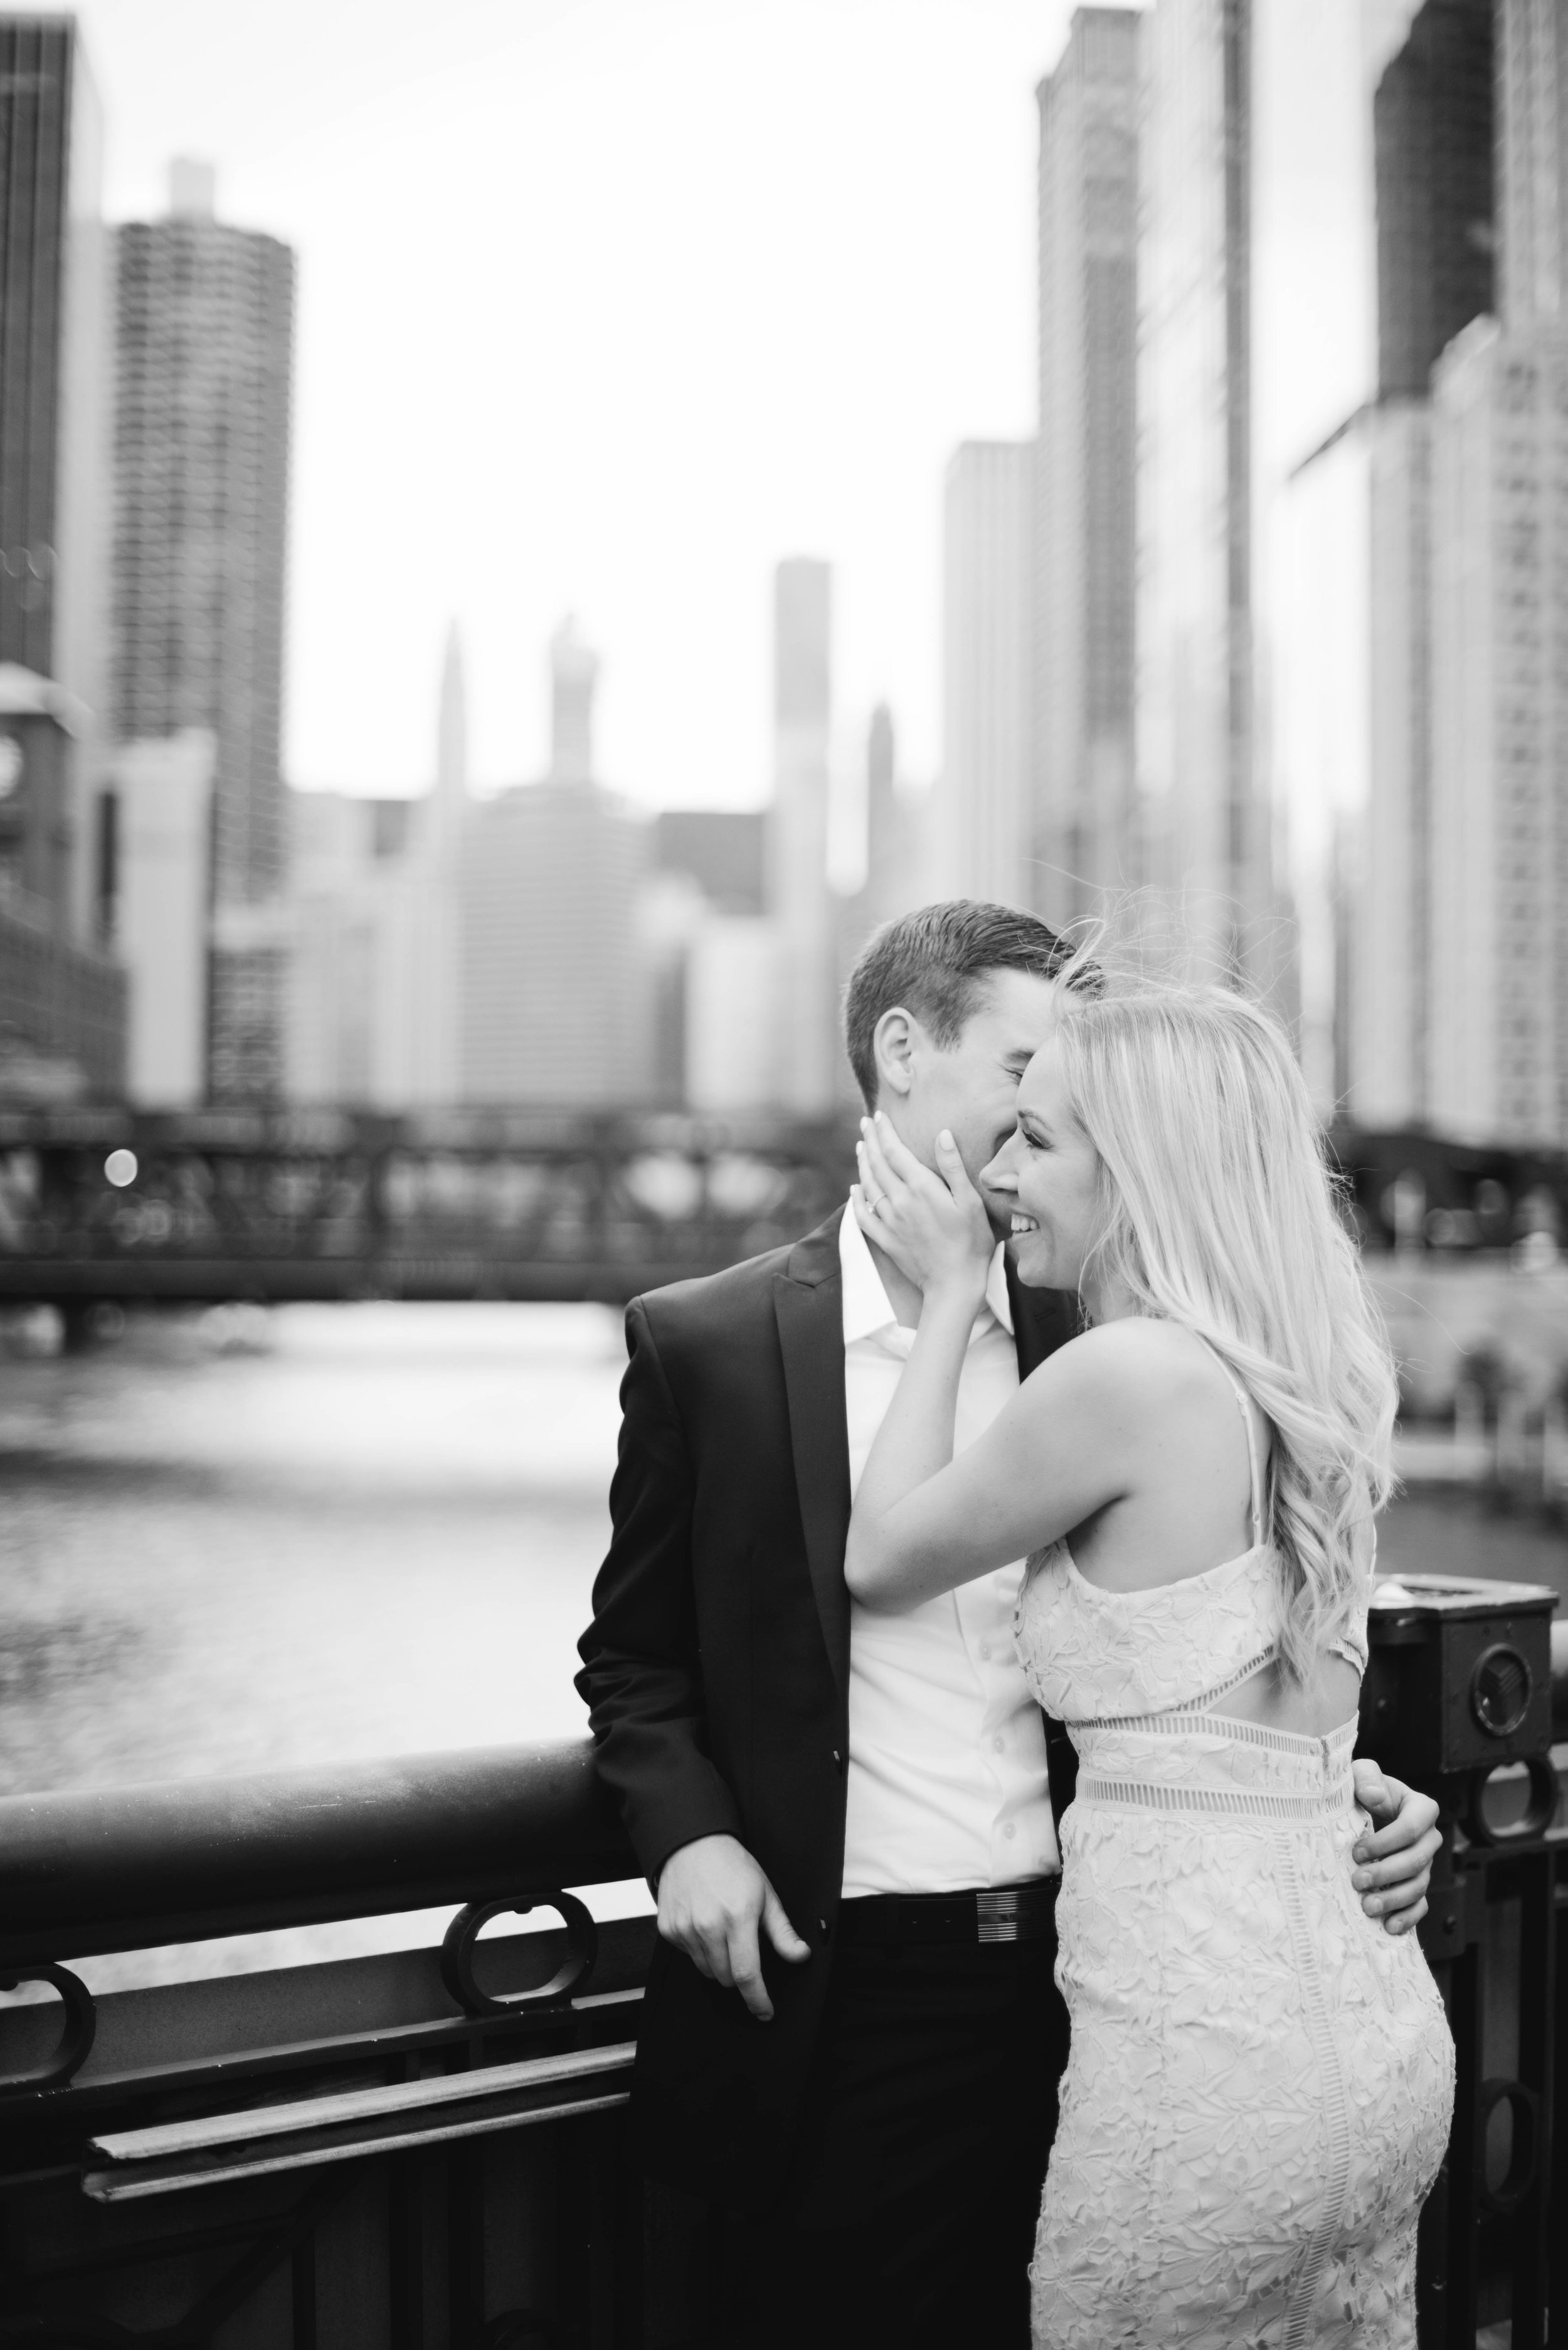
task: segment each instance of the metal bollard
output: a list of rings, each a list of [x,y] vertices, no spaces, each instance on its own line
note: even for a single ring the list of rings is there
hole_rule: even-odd
[[[1362,1693],[1360,1745],[1384,1766],[1438,1798],[1443,1836],[1420,1939],[1444,1996],[1458,2050],[1457,2107],[1448,2156],[1422,2219],[1417,2279],[1419,2337],[1424,2350],[1473,2350],[1479,2328],[1511,2320],[1514,2343],[1543,2343],[1549,2307],[1568,2317],[1568,2276],[1553,2227],[1553,2106],[1560,2095],[1568,1947],[1556,1931],[1556,1913],[1568,1895],[1568,1836],[1553,1828],[1561,1794],[1552,1758],[1554,1594],[1545,1586],[1415,1575],[1381,1582],[1370,1616],[1371,1658]]]

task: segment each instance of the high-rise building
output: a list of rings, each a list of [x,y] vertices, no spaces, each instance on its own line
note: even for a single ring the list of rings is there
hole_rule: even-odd
[[[89,723],[101,711],[108,620],[106,588],[113,355],[110,255],[99,209],[103,123],[78,27],[68,16],[0,17],[0,662],[14,663],[57,683],[84,705]]]
[[[777,1100],[803,1116],[826,1115],[835,1098],[837,1058],[835,926],[826,872],[831,715],[831,570],[824,561],[796,557],[777,565],[774,598],[774,788],[768,839],[768,903],[778,934],[780,1029]]]
[[[1140,16],[1128,10],[1088,6],[1075,11],[1063,59],[1039,89],[1038,271],[1039,452],[1033,477],[1033,800],[1032,900],[1047,918],[1064,920],[1084,912],[1100,889],[1129,887],[1141,878],[1133,798],[1137,275]],[[988,893],[1012,898],[1017,887]]]
[[[926,795],[912,789],[899,777],[896,731],[892,711],[884,703],[875,706],[867,727],[866,748],[866,877],[861,897],[866,934],[887,920],[922,903],[930,895],[942,893],[941,882],[932,883],[929,870],[929,810]]]
[[[0,663],[0,1096],[65,1099],[86,1094],[110,1098],[123,1091],[126,1026],[125,974],[117,963],[68,936],[67,902],[72,879],[70,801],[81,706],[59,686],[16,663]]]
[[[1493,0],[1425,0],[1411,22],[1404,45],[1384,68],[1373,101],[1377,298],[1378,398],[1380,401],[1428,396],[1432,368],[1455,335],[1494,305]]]
[[[892,711],[883,702],[873,709],[865,740],[865,868],[859,889],[836,899],[837,938],[837,982],[840,1003],[855,962],[868,940],[880,926],[933,897],[1002,893],[985,890],[980,880],[956,878],[954,861],[930,847],[931,801],[941,794],[918,794],[899,776],[897,735]],[[862,1107],[857,1083],[840,1041],[835,1069],[840,1107]],[[1014,674],[1021,679],[1027,658],[1026,638],[1012,648],[1023,657]],[[1019,692],[1021,747],[1028,703]],[[1023,555],[1027,546],[1027,512],[1024,508]],[[1022,905],[1027,900],[1015,891],[1012,901]],[[1023,777],[1022,760],[1014,773]]]
[[[402,1110],[421,1104],[414,1079],[421,1002],[415,963],[431,896],[411,847],[419,803],[325,791],[287,792],[284,805],[289,830],[288,958],[284,1009],[284,1088],[289,1100]]]
[[[598,663],[570,620],[551,644],[552,754],[545,779],[472,804],[464,825],[459,900],[460,1088],[465,1101],[617,1107],[646,1099],[651,1082],[651,1038],[636,915],[639,886],[647,862],[649,829],[594,777],[591,711]]]
[[[652,820],[652,864],[640,893],[639,918],[652,1016],[653,1099],[662,1104],[718,1108],[749,1103],[765,1098],[774,1066],[773,978],[764,968],[774,953],[774,930],[764,918],[766,818],[763,810],[664,810]],[[746,994],[760,968],[765,1002],[761,1037],[746,1024],[757,1015]]]
[[[1450,345],[1435,370],[1432,416],[1430,910],[1428,966],[1429,1116],[1439,1131],[1522,1147],[1568,1144],[1568,20],[1552,0],[1500,0],[1495,13],[1500,320],[1474,320]]]
[[[0,1091],[114,1092],[124,1080],[124,980],[94,939],[93,802],[100,764],[112,339],[108,243],[99,211],[102,122],[77,26],[68,16],[9,15],[0,19]]]
[[[1425,1116],[1426,947],[1428,919],[1430,368],[1446,343],[1490,297],[1490,107],[1489,0],[1436,0],[1369,11],[1354,0],[1321,0],[1314,11],[1258,10],[1254,22],[1252,254],[1258,313],[1252,397],[1259,675],[1256,764],[1273,806],[1273,855],[1293,955],[1284,1008],[1296,1023],[1302,1065],[1319,1114],[1382,1128]]]
[[[190,1107],[203,1100],[206,1076],[205,1024],[212,783],[215,749],[211,733],[194,728],[173,737],[115,746],[108,768],[108,788],[99,802],[104,836],[99,863],[104,929],[127,972],[129,988],[127,1093],[137,1105],[165,1110]]]
[[[1560,0],[1495,0],[1499,297],[1501,317],[1513,332],[1557,319],[1568,306],[1568,38]]]
[[[778,1106],[778,1042],[789,1013],[780,995],[781,959],[774,923],[765,918],[721,914],[705,920],[693,936],[685,965],[684,1083],[687,1103],[694,1110],[718,1113]]]
[[[1568,1144],[1568,334],[1553,321],[1516,330],[1477,320],[1449,349],[1436,374],[1433,427],[1432,897],[1429,966],[1430,1119],[1441,1133],[1523,1148]]]
[[[965,442],[949,463],[945,485],[943,542],[943,750],[934,810],[935,886],[943,896],[970,896],[1021,905],[1032,903],[1033,834],[1031,820],[1031,580],[1033,515],[1033,443]]]
[[[1369,730],[1368,783],[1356,869],[1346,876],[1340,908],[1344,988],[1338,1022],[1343,1058],[1336,1092],[1355,1124],[1376,1130],[1424,1123],[1429,1097],[1428,976],[1431,917],[1431,416],[1428,398],[1396,397],[1371,411],[1365,421],[1369,555],[1365,703]]]
[[[1431,373],[1444,348],[1494,301],[1492,0],[1426,0],[1377,84],[1373,102],[1377,314],[1377,396],[1358,427],[1366,450],[1370,558],[1366,702],[1370,728],[1368,788],[1355,869],[1342,902],[1346,969],[1340,1024],[1344,1045],[1341,1090],[1353,1118],[1367,1128],[1395,1128],[1426,1121],[1430,1114],[1429,975],[1432,952]]]
[[[372,798],[329,792],[288,793],[289,967],[286,1010],[286,1092],[295,1101],[350,1101],[399,1111],[456,1102],[460,1082],[459,924],[464,830],[469,818],[462,664],[456,627],[449,634],[441,674],[434,785],[420,798]]]
[[[715,809],[663,810],[653,820],[653,859],[658,871],[688,877],[716,913],[755,918],[763,912],[764,892],[765,818],[762,811]]]
[[[294,254],[277,239],[216,221],[210,171],[184,163],[174,168],[171,217],[119,231],[112,723],[120,740],[151,738],[201,726],[215,735],[208,1065],[208,1088],[216,1098],[266,1097],[281,1087],[285,943],[281,915],[285,850],[280,758],[284,602],[295,278]]]
[[[1255,969],[1272,902],[1269,810],[1254,763],[1252,523],[1252,12],[1251,0],[1160,0],[1141,19],[1137,392],[1138,417],[1136,764],[1146,879],[1178,900],[1199,956],[1218,970]]]
[[[462,1016],[459,938],[462,842],[472,809],[468,780],[466,691],[460,635],[454,621],[446,645],[440,692],[435,787],[413,807],[401,921],[407,942],[407,1061],[403,1097],[413,1105],[452,1104],[460,1097]]]

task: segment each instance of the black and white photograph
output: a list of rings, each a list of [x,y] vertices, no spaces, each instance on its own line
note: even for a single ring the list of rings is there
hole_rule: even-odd
[[[0,12],[0,2350],[1568,2350],[1568,0],[87,0]]]

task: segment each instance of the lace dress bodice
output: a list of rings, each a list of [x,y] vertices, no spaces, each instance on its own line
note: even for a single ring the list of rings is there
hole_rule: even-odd
[[[1324,1739],[1272,1731],[1226,1716],[1224,1700],[1275,1660],[1278,1579],[1272,1552],[1262,1542],[1220,1567],[1149,1590],[1127,1594],[1103,1589],[1083,1577],[1064,1541],[1032,1557],[1014,1620],[1014,1643],[1036,1696],[1068,1729],[1080,1757],[1080,1792],[1092,1799],[1094,1778],[1211,1792],[1217,1802],[1228,1792],[1343,1806],[1349,1799],[1349,1767],[1356,1726],[1354,1717]],[[1351,1637],[1335,1646],[1360,1670],[1366,1666],[1366,1606],[1361,1607]]]
[[[1452,2043],[1416,1936],[1391,1937],[1362,1912],[1352,1885],[1354,1717],[1323,1738],[1280,1731],[1226,1715],[1226,1700],[1275,1659],[1280,1586],[1254,1451],[1251,1548],[1210,1571],[1141,1592],[1112,1592],[1087,1582],[1060,1541],[1031,1558],[1013,1623],[1017,1651],[1039,1701],[1065,1724],[1080,1757],[1076,1794],[1064,1819],[1057,1977],[1071,2012],[1070,2055],[1032,2272],[1038,2350],[1273,2349],[1414,2350],[1415,2220],[1446,2146],[1453,2086]],[[1365,1610],[1337,1647],[1359,1669],[1366,1659]]]
[[[1033,1555],[1028,1563],[1027,1579],[1036,1586],[1026,1611],[1021,1601],[1013,1627],[1042,1703],[1065,1721],[1095,1716],[1160,1715],[1237,1685],[1272,1656],[1276,1579],[1272,1555],[1262,1544],[1206,1573],[1132,1594],[1107,1590],[1082,1576],[1064,1540]]]

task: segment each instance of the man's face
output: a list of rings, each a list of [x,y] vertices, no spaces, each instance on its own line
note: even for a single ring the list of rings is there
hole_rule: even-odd
[[[989,1191],[981,1182],[981,1173],[1015,1130],[1017,1093],[1022,1075],[1047,1035],[1053,1016],[1055,983],[1009,968],[987,973],[981,1001],[953,1045],[941,1048],[914,1023],[907,1061],[909,1088],[901,1093],[884,1084],[878,1101],[903,1140],[926,1164],[935,1166],[935,1136],[945,1128],[950,1129],[971,1179],[980,1188],[998,1238],[1007,1236],[1014,1196]]]

